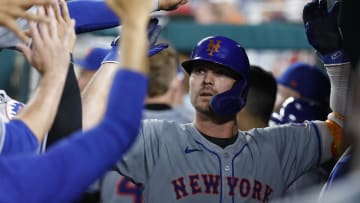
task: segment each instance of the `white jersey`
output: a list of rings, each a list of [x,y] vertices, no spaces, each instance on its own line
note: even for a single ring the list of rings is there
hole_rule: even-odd
[[[143,193],[145,202],[163,203],[174,202],[205,202],[209,203],[232,202],[265,202],[282,196],[289,185],[305,171],[325,160],[331,156],[330,148],[331,136],[320,138],[320,132],[327,128],[323,122],[310,122],[299,125],[287,125],[253,130],[246,132],[239,131],[239,135],[236,141],[223,149],[202,136],[193,124],[178,124],[174,122],[155,120],[145,120],[135,144],[118,164],[116,169],[137,183],[142,185],[144,189]],[[108,183],[106,178],[101,182],[104,186]],[[107,188],[111,191],[118,192],[117,188]]]
[[[0,90],[0,152],[1,154],[6,137],[5,123],[8,122],[13,119],[24,106],[24,104],[16,100],[15,100],[8,96],[4,90]],[[46,135],[43,141],[39,147],[38,146],[37,152],[40,153],[45,151],[45,148],[47,136]]]
[[[2,151],[6,136],[5,138],[6,131],[5,128],[5,123],[12,119],[19,111],[24,105],[24,104],[13,99],[8,96],[4,90],[0,90],[0,152]]]

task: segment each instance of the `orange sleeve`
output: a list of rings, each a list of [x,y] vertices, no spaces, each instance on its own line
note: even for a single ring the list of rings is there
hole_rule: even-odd
[[[343,142],[344,138],[343,128],[334,121],[330,120],[325,120],[326,124],[330,131],[333,138],[333,140],[331,148],[333,156],[333,157],[337,159],[341,156],[345,149]]]

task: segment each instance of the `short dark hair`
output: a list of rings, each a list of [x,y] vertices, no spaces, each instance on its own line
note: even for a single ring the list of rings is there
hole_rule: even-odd
[[[275,79],[271,72],[266,71],[261,67],[254,65],[250,65],[250,81],[251,81],[245,108],[247,108],[249,113],[267,123],[268,122],[273,111],[274,104],[276,99],[277,89],[277,84]]]

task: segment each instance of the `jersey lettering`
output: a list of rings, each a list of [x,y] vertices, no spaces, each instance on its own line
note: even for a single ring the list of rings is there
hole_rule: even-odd
[[[207,174],[193,174],[188,176],[188,181],[185,181],[185,178],[183,177],[178,178],[171,181],[177,200],[187,197],[190,193],[191,195],[204,194],[215,195],[219,194],[219,189],[221,182],[221,178],[219,175]],[[246,178],[232,177],[226,177],[227,184],[228,188],[223,191],[227,191],[227,195],[231,197],[235,197],[237,196],[243,198],[251,198],[260,202],[269,202],[269,199],[271,199],[271,195],[273,192],[273,188],[270,186],[261,182],[261,181],[255,179],[251,180]]]
[[[176,199],[180,199],[186,196],[188,196],[188,192],[186,190],[186,186],[184,182],[184,178],[182,177],[181,177],[177,179],[172,181],[172,182],[174,189],[174,190],[176,194]]]
[[[199,175],[190,175],[189,178],[190,185],[192,190],[192,195],[194,195],[198,193],[201,193],[202,191],[198,183],[199,179]]]
[[[121,177],[118,183],[117,188],[117,193],[120,197],[121,196],[127,195],[125,196],[131,196],[133,200],[133,203],[143,203],[143,200],[142,193],[139,187],[126,177]]]
[[[204,184],[205,184],[206,188],[205,193],[210,194],[218,194],[218,190],[220,181],[220,177],[219,175],[203,174],[202,176]]]

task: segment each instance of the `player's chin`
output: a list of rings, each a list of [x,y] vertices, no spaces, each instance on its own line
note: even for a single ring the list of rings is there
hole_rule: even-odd
[[[209,102],[201,102],[203,103],[198,103],[195,105],[195,109],[200,112],[204,113],[208,113],[211,112],[211,108],[210,107]]]

